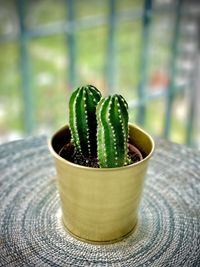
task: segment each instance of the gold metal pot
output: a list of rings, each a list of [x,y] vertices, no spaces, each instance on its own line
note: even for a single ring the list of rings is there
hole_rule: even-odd
[[[54,158],[56,166],[57,172],[58,187],[61,201],[62,215],[63,222],[67,230],[74,236],[86,242],[99,243],[109,243],[117,241],[130,234],[136,226],[137,222],[139,205],[143,188],[144,179],[147,168],[148,162],[154,150],[154,141],[148,134],[137,126],[129,123],[129,131],[131,143],[133,144],[142,152],[144,159],[134,164],[127,166],[115,168],[97,168],[85,167],[69,162],[58,155],[61,148],[70,141],[70,133],[68,125],[64,127],[54,134],[49,143],[49,148]]]

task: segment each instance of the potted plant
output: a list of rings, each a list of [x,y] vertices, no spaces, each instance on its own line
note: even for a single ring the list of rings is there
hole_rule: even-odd
[[[145,174],[147,169],[148,163],[154,149],[154,141],[147,133],[137,126],[128,122],[128,105],[124,98],[120,95],[114,95],[103,98],[99,90],[93,86],[89,85],[77,89],[72,93],[69,103],[69,125],[65,126],[55,133],[49,142],[49,147],[56,163],[58,185],[61,202],[62,214],[62,218],[65,228],[74,236],[87,242],[102,243],[108,243],[117,241],[130,234],[134,229],[137,223],[139,205],[142,193]]]

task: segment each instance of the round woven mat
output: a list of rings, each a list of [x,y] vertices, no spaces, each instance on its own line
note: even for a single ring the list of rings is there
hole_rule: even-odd
[[[58,192],[56,186],[54,165],[48,150],[45,138],[30,138],[25,140],[0,146],[0,167],[1,171],[0,180],[0,266],[120,266],[196,266],[200,266],[200,157],[200,153],[181,146],[161,141],[157,142],[157,148],[149,167],[139,217],[139,221],[136,231],[126,239],[118,243],[107,245],[92,245],[78,241],[65,232],[61,223]]]

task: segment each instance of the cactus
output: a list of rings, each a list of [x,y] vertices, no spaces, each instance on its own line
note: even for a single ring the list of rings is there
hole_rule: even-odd
[[[72,94],[70,98],[69,105],[69,121],[72,140],[77,151],[79,151],[83,156],[88,157],[92,156],[96,158],[97,152],[97,146],[96,135],[97,127],[96,114],[95,116],[96,111],[96,107],[101,97],[100,91],[95,87],[91,85],[81,87],[77,88]]]
[[[77,151],[86,158],[90,157],[97,158],[100,168],[107,168],[120,167],[131,163],[128,154],[128,105],[124,98],[120,95],[109,96],[101,99],[101,94],[97,88],[89,84],[88,86],[80,87],[73,92],[70,98],[69,105],[69,112],[70,116],[69,119],[72,141]]]
[[[97,129],[97,135],[98,159],[100,167],[118,167],[126,165],[129,163],[128,154],[128,105],[124,98],[120,95],[113,95],[115,96],[110,96],[106,98],[102,98],[98,104],[96,109],[97,123],[98,124]]]

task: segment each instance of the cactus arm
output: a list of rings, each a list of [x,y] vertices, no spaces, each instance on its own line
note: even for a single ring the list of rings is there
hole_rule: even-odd
[[[72,137],[72,141],[79,152],[86,157],[91,156],[96,156],[97,151],[96,138],[95,140],[96,135],[97,125],[95,113],[96,109],[96,106],[99,101],[101,97],[101,93],[94,86],[88,85],[89,86],[80,87],[72,93],[69,103],[69,120],[71,133]]]
[[[103,98],[97,105],[97,116],[98,128],[97,132],[98,152],[98,158],[100,167],[118,167],[123,166],[127,164],[128,146],[127,141],[128,143],[128,113],[127,109],[128,107],[126,102],[121,95],[114,95],[107,98]]]

